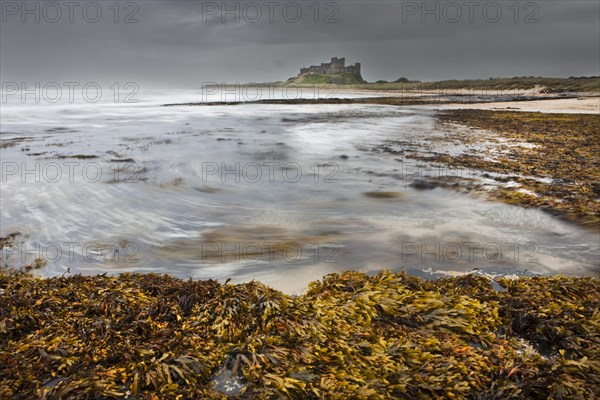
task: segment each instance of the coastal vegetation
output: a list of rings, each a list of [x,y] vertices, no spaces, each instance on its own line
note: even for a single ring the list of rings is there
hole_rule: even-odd
[[[368,83],[361,85],[357,85],[355,88],[371,90],[400,90],[404,91],[427,90],[445,90],[504,91],[529,90],[537,88],[546,93],[577,92],[600,92],[600,76],[560,78],[536,77],[531,76],[529,77],[497,78],[483,79],[451,80],[436,81],[430,82],[408,81],[406,78],[397,80],[396,82],[380,83]]]
[[[359,74],[348,72],[343,72],[345,73],[333,74],[303,75],[289,80],[285,84],[307,85],[326,84],[349,85],[365,84],[366,82]]]
[[[543,77],[536,77],[532,76],[524,77],[477,79],[430,81],[425,82],[400,78],[392,82],[388,82],[381,80],[374,82],[366,82],[359,76],[353,76],[349,73],[344,74],[325,74],[291,78],[286,81],[257,84],[248,84],[248,86],[274,85],[279,86],[289,85],[308,86],[324,84],[333,84],[342,85],[344,89],[354,89],[380,91],[416,92],[421,91],[459,91],[463,92],[474,91],[480,92],[485,91],[493,92],[498,91],[518,91],[538,89],[541,93],[600,93],[600,76],[559,78]]]

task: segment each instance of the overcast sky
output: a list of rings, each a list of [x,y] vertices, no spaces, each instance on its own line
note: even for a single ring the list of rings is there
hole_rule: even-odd
[[[75,2],[58,1],[49,6],[47,2],[2,1],[2,19],[0,39],[0,74],[3,82],[41,82],[134,81],[145,87],[198,87],[204,82],[255,82],[283,80],[297,74],[300,67],[327,61],[333,56],[346,57],[347,63],[362,62],[363,78],[369,80],[394,80],[400,77],[422,80],[503,77],[529,75],[558,77],[600,75],[600,1],[482,1],[430,2],[382,1],[292,1],[226,2],[176,1],[153,1],[119,2],[118,14],[113,1]]]

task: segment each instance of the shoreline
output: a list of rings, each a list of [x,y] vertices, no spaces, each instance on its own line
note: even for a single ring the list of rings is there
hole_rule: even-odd
[[[347,97],[315,98],[274,99],[263,99],[248,101],[213,101],[163,104],[164,107],[187,106],[221,106],[271,104],[299,105],[322,104],[363,104],[405,106],[415,106],[440,105],[442,110],[465,109],[496,110],[504,110],[530,112],[600,114],[600,95],[595,94],[527,95],[499,95],[485,95],[485,97],[470,94],[434,93],[395,93],[387,90],[383,96]],[[371,91],[347,90],[345,94],[371,94]]]
[[[41,278],[0,266],[0,387],[0,398],[16,397],[57,399],[96,398],[310,398],[421,398],[596,398],[600,371],[600,278],[552,276],[490,278],[473,271],[460,276],[426,280],[400,272],[381,271],[376,275],[353,271],[330,274],[310,283],[304,293],[291,296],[256,281],[238,284],[209,280],[183,280],[167,274],[72,275]],[[483,130],[523,141],[539,139],[531,126],[570,126],[581,128],[576,122],[596,116],[518,114],[504,111],[464,110],[443,112],[447,118],[439,123],[462,124],[460,132],[449,128],[450,138],[438,138],[440,143]],[[476,166],[483,172],[491,170],[486,160],[462,159],[458,166]],[[562,153],[554,151],[555,160],[541,156],[533,165],[541,168],[549,161],[561,162]],[[523,139],[508,122],[522,118]],[[576,140],[588,134],[579,130],[558,140]],[[0,249],[13,242],[14,238],[0,238]],[[491,131],[485,122],[492,117],[499,118]],[[32,271],[45,267],[37,262],[27,267]],[[378,98],[381,104],[405,99]],[[588,161],[596,161],[592,152]]]
[[[500,111],[506,110],[508,111],[529,112],[554,113],[579,114],[600,114],[600,96],[586,96],[588,97],[560,98],[555,98],[551,99],[543,98],[526,101],[496,102],[484,103],[450,104],[444,105],[443,110],[467,109],[489,110]]]
[[[477,171],[477,179],[466,179],[462,175],[442,178],[429,186],[438,187],[484,196],[489,199],[528,208],[535,207],[562,219],[596,231],[600,231],[600,209],[598,205],[598,151],[595,136],[600,125],[600,114],[519,112],[512,110],[461,109],[443,110],[437,115],[438,123],[446,129],[447,133],[435,139],[440,143],[462,142],[465,147],[455,155],[443,150],[435,151],[413,151],[405,157],[453,168]]]

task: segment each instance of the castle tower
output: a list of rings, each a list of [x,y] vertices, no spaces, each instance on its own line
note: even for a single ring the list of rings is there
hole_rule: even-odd
[[[345,58],[341,58],[333,57],[331,60],[331,69],[330,73],[339,73],[343,72],[345,65]]]

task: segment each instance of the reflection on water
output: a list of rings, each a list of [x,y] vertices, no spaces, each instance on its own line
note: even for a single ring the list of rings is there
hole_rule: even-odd
[[[134,271],[156,271],[201,278],[231,279],[235,282],[256,279],[292,293],[326,273],[347,269],[402,268],[426,275],[435,270],[470,271],[476,268],[497,273],[556,273],[586,275],[598,272],[598,235],[536,210],[528,210],[422,185],[423,176],[414,173],[422,166],[404,158],[403,148],[437,145],[428,139],[440,133],[434,123],[434,109],[367,105],[249,105],[202,107],[163,107],[159,104],[186,98],[187,94],[174,94],[167,102],[165,93],[152,95],[138,104],[75,104],[49,105],[10,104],[2,108],[2,152],[1,235],[21,231],[22,248],[5,251],[4,257],[15,263],[41,256],[51,261],[42,274],[83,273]],[[396,150],[383,154],[375,149],[386,142]]]

